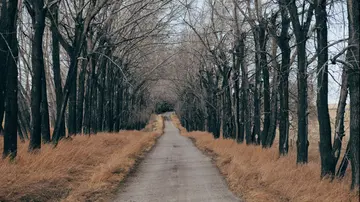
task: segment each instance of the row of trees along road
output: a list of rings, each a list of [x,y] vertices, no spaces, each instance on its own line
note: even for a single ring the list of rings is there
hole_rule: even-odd
[[[265,148],[273,147],[277,129],[279,133],[279,155],[287,155],[289,149],[290,127],[296,130],[297,164],[308,163],[309,132],[309,121],[316,122],[316,113],[318,122],[319,149],[321,158],[321,177],[344,176],[349,159],[351,163],[352,180],[351,188],[359,187],[360,172],[359,167],[360,129],[359,108],[360,94],[359,38],[360,30],[359,1],[343,0],[337,1],[317,0],[313,1],[295,0],[278,0],[274,1],[260,0],[207,0],[194,2],[185,5],[186,9],[182,20],[185,25],[183,30],[182,45],[177,47],[180,53],[177,60],[174,60],[174,66],[179,67],[183,70],[174,81],[177,85],[175,89],[179,98],[176,108],[182,123],[189,130],[207,130],[217,138],[221,137],[234,139],[240,143],[261,145]],[[336,85],[341,87],[337,108],[335,125],[332,130],[328,101],[329,85],[334,86],[334,81],[329,79],[337,76],[342,78]],[[346,151],[343,160],[339,161],[345,129],[344,122],[348,93],[350,109],[350,132]]]
[[[22,141],[30,139],[29,152],[40,149],[42,143],[52,143],[56,145],[60,139],[80,133],[87,134],[142,128],[154,108],[157,98],[174,105],[183,125],[189,130],[207,130],[216,137],[233,138],[240,143],[261,145],[265,148],[273,147],[277,131],[279,131],[279,155],[288,155],[291,128],[296,130],[297,164],[308,163],[309,131],[308,127],[312,114],[317,114],[318,124],[319,148],[321,159],[321,176],[343,176],[350,159],[352,176],[352,188],[359,187],[360,171],[359,165],[360,131],[359,107],[360,101],[359,0],[339,0],[335,1],[321,0],[308,1],[302,0],[193,0],[48,0],[0,0],[0,124],[0,130],[4,137],[3,157],[15,158],[17,150],[17,136]],[[332,130],[328,101],[330,78],[341,74],[339,99],[336,114],[335,125]],[[348,93],[350,109],[350,132],[344,158],[339,162],[345,130],[345,116]],[[163,89],[168,85],[173,87],[173,93]]]
[[[56,144],[63,138],[79,134],[95,134],[99,132],[116,132],[122,129],[139,129],[143,128],[154,108],[154,100],[148,97],[149,91],[154,84],[152,76],[166,63],[167,59],[153,56],[164,49],[171,33],[171,21],[177,16],[180,7],[170,0],[129,0],[123,1],[104,0],[0,0],[0,124],[0,132],[4,137],[4,146],[3,157],[15,158],[17,154],[17,139],[24,141],[29,140],[29,152],[40,149],[43,142]]]

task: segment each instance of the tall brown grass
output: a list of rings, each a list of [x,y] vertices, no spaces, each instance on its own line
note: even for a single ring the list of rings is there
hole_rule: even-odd
[[[244,144],[237,144],[234,140],[217,139],[215,140],[211,134],[206,132],[188,132],[181,126],[179,121],[176,117],[172,117],[174,122],[179,128],[183,135],[192,139],[197,147],[204,152],[212,156],[221,173],[225,176],[231,190],[245,200],[258,202],[267,201],[325,201],[329,202],[346,201],[359,201],[359,191],[350,191],[350,184],[351,178],[349,172],[343,180],[335,180],[331,182],[329,179],[320,180],[320,170],[319,153],[316,149],[309,150],[309,163],[305,165],[296,165],[296,153],[295,149],[291,149],[287,157],[279,157],[277,148],[263,149],[258,146],[248,146]]]
[[[150,123],[152,130],[148,132],[140,131],[122,131],[118,133],[104,133],[88,136],[76,136],[71,140],[65,140],[60,142],[55,149],[50,145],[43,145],[40,151],[36,154],[29,154],[27,151],[28,143],[21,143],[18,147],[18,155],[14,162],[11,162],[7,159],[0,160],[0,201],[103,201],[111,198],[116,191],[119,183],[126,176],[136,163],[139,158],[154,145],[156,140],[163,132],[163,121],[160,116]],[[0,141],[0,149],[2,149],[2,138]]]

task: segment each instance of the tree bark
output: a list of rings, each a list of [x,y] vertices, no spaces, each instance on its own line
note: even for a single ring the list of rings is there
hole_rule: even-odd
[[[342,140],[345,134],[344,118],[346,109],[346,103],[348,92],[348,77],[346,67],[344,67],[342,73],[342,77],[340,95],[339,101],[337,107],[336,117],[335,124],[335,128],[334,141],[333,145],[332,154],[335,158],[335,164],[336,166],[340,156],[342,145]],[[348,56],[350,52],[347,53],[347,58],[349,57]],[[347,61],[349,61],[348,58]]]
[[[70,64],[76,65],[74,68],[74,78],[70,85],[68,113],[68,122],[67,126],[68,130],[68,134],[69,136],[76,135],[77,123],[77,112],[76,114],[77,108],[77,103],[76,105],[77,99],[77,79],[78,65],[77,56],[71,56],[70,60]]]
[[[40,109],[41,105],[42,97],[42,76],[44,69],[43,49],[42,49],[44,29],[45,27],[45,15],[44,4],[43,0],[36,0],[29,3],[28,10],[32,17],[34,33],[32,40],[32,58],[31,56],[33,73],[32,77],[31,100],[31,110],[32,118],[29,148],[30,152],[37,149],[41,149],[41,127],[42,125],[41,120],[42,118]]]
[[[81,70],[79,76],[79,90],[78,94],[77,103],[76,108],[77,106],[76,121],[76,133],[82,133],[83,123],[84,102],[85,90],[85,75],[86,71],[87,61],[83,60],[81,62]]]
[[[261,114],[261,100],[260,96],[261,74],[261,67],[260,60],[261,62],[260,53],[260,30],[259,26],[255,26],[253,31],[254,35],[255,49],[256,50],[255,55],[255,75],[254,96],[254,107],[253,122],[254,122],[252,134],[252,143],[259,144],[260,144],[260,139],[261,123],[260,118]]]
[[[115,132],[119,132],[120,130],[120,123],[122,104],[123,94],[122,87],[122,77],[120,76],[118,76],[115,95],[116,99],[115,100],[116,104],[115,111],[115,121],[114,128]]]
[[[87,32],[88,32],[89,25],[90,21],[87,17],[84,22],[79,15],[75,20],[75,35],[71,46],[67,47],[67,51],[70,57],[70,64],[64,88],[64,95],[61,105],[60,113],[58,115],[56,119],[55,127],[53,135],[53,142],[56,146],[60,138],[60,128],[64,117],[65,110],[69,97],[70,92],[74,87],[73,82],[76,82],[77,74],[78,58],[81,52]],[[68,130],[70,135],[72,134],[69,132],[75,132],[76,120],[75,116],[72,116],[70,123],[72,124],[71,129]],[[76,108],[74,105],[70,111],[73,115],[76,114]],[[55,26],[55,28],[51,30],[54,32],[58,32]],[[75,97],[75,106],[76,106],[76,95]]]
[[[91,124],[92,116],[91,118],[92,104],[92,98],[93,90],[92,86],[93,84],[92,75],[92,71],[93,71],[91,63],[91,59],[88,56],[88,60],[90,60],[90,62],[87,63],[89,67],[89,73],[87,77],[86,86],[85,102],[84,109],[84,134],[90,134],[91,129]]]
[[[63,100],[63,91],[61,75],[60,70],[60,50],[59,37],[57,32],[53,31],[52,32],[52,58],[53,66],[52,64],[54,79],[54,83],[56,98],[56,117],[60,116],[61,109],[61,105]],[[58,19],[58,9],[57,5],[54,5],[52,9],[51,7],[50,13],[53,20],[51,20],[51,28],[52,30],[57,29]],[[62,121],[60,125],[59,132],[59,139],[65,137],[65,117],[62,117]]]
[[[242,106],[241,118],[240,123],[241,121],[240,130],[240,134],[239,132],[240,140],[245,134],[246,144],[250,144],[252,143],[251,134],[251,118],[249,106],[249,88],[248,71],[247,66],[244,61],[243,59],[242,61],[241,66],[241,70],[242,78],[241,76],[242,82],[241,87],[242,103],[241,108]],[[240,46],[240,50],[242,50],[240,54],[241,56],[245,56],[245,44],[244,42],[246,38],[246,33],[242,33],[241,35]]]
[[[99,76],[99,83],[100,85],[98,99],[98,111],[97,115],[98,119],[97,125],[98,123],[97,130],[98,131],[103,131],[104,129],[104,109],[105,91],[106,72],[106,60],[103,56],[101,59],[98,72]],[[105,51],[106,56],[107,55],[107,51]]]
[[[343,178],[345,176],[346,170],[347,169],[350,158],[349,154],[350,152],[350,145],[348,142],[348,145],[347,145],[345,153],[342,160],[340,164],[337,172],[336,175],[339,178]]]
[[[260,64],[262,72],[264,88],[263,91],[264,100],[263,98],[264,108],[264,115],[263,130],[261,134],[261,142],[263,147],[266,147],[266,141],[269,134],[271,115],[270,106],[271,101],[270,100],[270,90],[269,75],[269,71],[267,63],[267,49],[266,51],[267,45],[267,36],[266,31],[267,27],[267,23],[265,19],[261,19],[260,21],[259,28],[259,32]]]
[[[298,113],[298,122],[297,157],[297,163],[308,163],[308,148],[309,144],[308,139],[308,114],[307,110],[308,106],[307,99],[307,69],[306,50],[305,37],[303,33],[302,36],[297,40],[298,46],[297,44],[298,52],[298,72],[297,76],[298,98],[297,115]]]
[[[42,67],[41,84],[41,106],[40,110],[41,116],[41,132],[42,142],[45,143],[49,143],[50,141],[50,132],[49,113],[48,102],[47,97],[46,80],[45,69],[45,65],[43,69]]]
[[[272,57],[273,63],[272,61],[273,71],[272,85],[271,98],[271,113],[269,131],[268,135],[266,140],[265,147],[272,147],[276,134],[277,121],[278,111],[278,100],[279,82],[278,80],[280,76],[279,65],[276,58],[277,52],[277,48],[276,39],[277,38],[273,37],[272,42]]]
[[[297,45],[297,64],[298,68],[297,77],[298,101],[297,106],[298,128],[297,149],[297,163],[308,163],[308,148],[309,144],[308,139],[308,111],[307,113],[308,105],[307,100],[308,96],[307,91],[307,65],[306,47],[307,35],[311,22],[314,8],[314,4],[310,2],[310,5],[306,13],[307,14],[306,18],[303,22],[303,24],[300,23],[299,15],[295,0],[288,0],[285,2],[289,11],[290,17],[293,27]],[[305,10],[301,11],[305,13]]]
[[[16,1],[12,1],[9,5],[4,4],[1,8],[0,15],[1,13],[0,18],[2,23],[0,23],[0,33],[3,33],[3,37],[0,38],[0,46],[1,50],[6,50],[4,51],[0,51],[0,61],[7,61],[9,53],[10,54],[11,54],[11,50],[9,50],[8,46],[8,42],[12,39],[10,34],[6,34],[8,33],[12,33],[10,31],[13,22],[11,22],[11,14],[10,16],[8,12],[8,7],[11,7],[12,3]],[[1,64],[0,62],[0,124],[0,135],[4,134],[3,133],[3,125],[2,125],[4,117],[5,107],[6,92],[7,76],[8,66],[6,62],[2,62]]]
[[[330,118],[329,114],[328,103],[328,52],[327,44],[328,46],[327,34],[328,36],[327,26],[326,0],[316,0],[315,3],[316,4],[315,13],[316,20],[317,46],[318,61],[317,68],[317,112],[319,125],[320,139],[319,146],[321,161],[321,177],[328,175],[333,176],[335,173],[335,159],[332,153],[331,130]]]
[[[360,64],[359,66],[360,58],[360,27],[359,23],[360,15],[360,5],[359,1],[348,0],[347,3],[348,14],[349,30],[349,50],[347,50],[351,52],[350,58],[350,62],[351,66],[348,70],[348,77],[350,100],[350,138],[349,142],[350,146],[350,154],[352,173],[352,179],[351,188],[354,189],[354,188],[359,189],[360,183],[360,156],[359,152],[360,142]]]
[[[111,132],[113,128],[112,122],[112,94],[113,90],[112,75],[112,67],[107,61],[105,62],[107,67],[106,76],[105,81],[106,79],[105,90],[105,98],[106,96],[105,103],[105,129],[107,132]]]
[[[287,155],[289,146],[289,124],[290,126],[289,119],[289,82],[290,62],[290,58],[291,50],[289,45],[290,37],[288,32],[290,25],[290,20],[288,16],[288,12],[285,8],[287,4],[286,0],[281,0],[279,3],[279,7],[281,11],[281,23],[282,25],[280,37],[278,39],[278,44],[281,51],[281,63],[280,76],[281,74],[280,83],[280,112],[279,119],[280,117],[279,126],[279,151],[280,155]]]
[[[0,46],[1,50],[6,50],[0,52],[0,59],[3,59],[1,63],[0,70],[2,80],[5,76],[7,78],[1,81],[0,86],[2,86],[0,97],[2,97],[0,104],[3,111],[0,111],[1,115],[0,117],[2,122],[2,117],[5,110],[4,138],[3,157],[4,158],[9,156],[11,160],[16,157],[17,153],[17,123],[18,107],[17,100],[18,82],[17,78],[18,74],[17,63],[18,52],[17,33],[17,0],[11,0],[3,4],[1,8],[1,14],[0,18],[1,20],[0,31],[3,33],[9,33],[2,36],[4,37],[0,37]],[[3,109],[4,103],[5,101],[5,106]],[[5,75],[3,78],[3,72]]]
[[[234,57],[233,62],[234,76],[233,74],[234,88],[234,107],[235,113],[234,111],[235,117],[235,138],[238,143],[242,142],[243,140],[243,136],[241,140],[240,137],[240,115],[241,111],[240,104],[241,106],[240,95],[240,70],[241,60],[242,60],[239,55],[240,49],[239,44],[240,46],[239,39],[235,39],[236,41],[235,50],[235,54],[232,56]]]
[[[230,71],[231,71],[227,65],[228,64],[225,64],[223,70],[223,76],[222,91],[223,89],[222,98],[222,112],[223,126],[222,124],[223,132],[223,137],[226,138],[231,138],[235,139],[235,137],[233,133],[233,119],[231,109],[231,99],[230,92],[229,79]]]

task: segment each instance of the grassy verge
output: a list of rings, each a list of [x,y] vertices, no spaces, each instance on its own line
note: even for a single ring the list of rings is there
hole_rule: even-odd
[[[89,136],[76,136],[71,140],[65,141],[61,141],[55,149],[48,145],[44,145],[39,153],[35,154],[31,154],[27,153],[27,149],[28,143],[19,143],[18,156],[14,162],[10,162],[6,159],[0,160],[0,201],[104,201],[110,198],[115,194],[119,184],[129,172],[136,163],[146,152],[150,150],[155,143],[157,138],[163,133],[164,126],[162,117],[157,116],[144,131],[122,131],[118,133],[105,133]],[[0,144],[2,148],[2,138]]]
[[[309,155],[313,156],[308,164],[300,166],[296,164],[296,151],[291,149],[288,156],[279,158],[278,152],[277,148],[263,149],[258,146],[248,146],[244,144],[237,144],[234,140],[217,139],[215,140],[211,134],[206,132],[187,132],[181,125],[177,118],[173,115],[172,119],[183,135],[192,139],[198,148],[212,157],[220,171],[225,177],[231,190],[246,201],[252,201],[256,202],[267,201],[329,201],[333,202],[342,201],[350,201],[359,202],[359,192],[350,191],[350,172],[348,172],[344,180],[340,181],[320,180],[320,164],[317,151],[313,150],[309,150]]]

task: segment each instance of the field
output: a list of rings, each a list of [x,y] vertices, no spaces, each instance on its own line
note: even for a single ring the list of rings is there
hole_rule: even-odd
[[[220,171],[225,177],[231,190],[236,194],[247,201],[261,202],[270,201],[330,201],[334,202],[341,201],[359,201],[359,191],[350,191],[351,173],[350,169],[342,181],[336,179],[331,183],[329,179],[320,180],[320,161],[317,143],[318,138],[316,132],[317,122],[309,126],[311,135],[309,153],[309,163],[305,165],[296,165],[296,149],[293,145],[290,149],[288,156],[279,158],[277,143],[274,143],[275,147],[268,149],[263,149],[258,146],[248,146],[244,144],[238,144],[232,140],[219,139],[215,140],[211,134],[206,132],[187,132],[180,124],[177,118],[173,116],[173,121],[178,127],[183,135],[192,139],[196,146],[205,153],[211,156],[216,164]]]
[[[163,133],[163,121],[162,117],[156,116],[143,131],[122,131],[118,133],[102,133],[90,136],[78,135],[69,140],[61,141],[55,149],[50,145],[43,145],[40,151],[34,155],[27,152],[28,143],[19,143],[18,148],[18,155],[15,161],[11,162],[7,159],[0,160],[0,201],[104,201],[114,196],[120,183],[126,176],[141,158],[145,152],[150,150],[155,143],[157,138]],[[0,139],[1,151],[2,149],[2,139]]]

